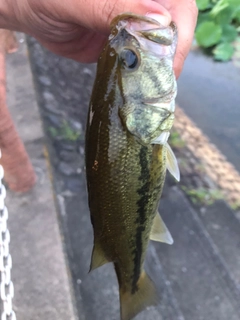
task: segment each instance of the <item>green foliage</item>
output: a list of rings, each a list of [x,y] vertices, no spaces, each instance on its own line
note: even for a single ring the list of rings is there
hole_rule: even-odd
[[[231,209],[234,210],[239,210],[240,208],[240,201],[236,201],[236,202],[230,204]]]
[[[218,46],[217,45],[213,51],[214,57],[217,60],[223,61],[227,61],[232,57],[234,50],[233,46],[229,43],[220,43]]]
[[[58,129],[54,127],[49,127],[48,130],[50,134],[53,138],[59,137],[70,141],[77,141],[80,137],[80,133],[73,130],[66,120],[63,120],[60,128]]]
[[[193,203],[199,205],[209,205],[213,204],[216,200],[219,200],[224,198],[223,195],[220,190],[216,189],[199,188],[197,189],[187,189],[187,188],[183,186],[182,188],[190,198]]]
[[[50,134],[53,138],[56,138],[58,135],[58,130],[54,127],[49,127],[48,130]]]
[[[199,9],[199,13],[198,22],[195,35],[197,41],[200,46],[212,54],[216,60],[225,61],[230,60],[234,52],[234,48],[232,42],[236,40],[239,35],[240,29],[240,0],[196,0]]]
[[[208,0],[197,0],[198,9],[200,10],[204,10],[208,9],[210,5],[210,1]]]
[[[79,139],[80,135],[80,133],[75,131],[75,129],[74,131],[65,119],[62,124],[61,131],[61,133],[62,137],[66,139],[66,140],[75,141]]]
[[[228,44],[235,40],[237,37],[238,33],[235,27],[231,25],[224,25],[222,28],[222,42],[224,43],[228,43]]]
[[[207,48],[216,44],[220,41],[222,34],[222,28],[218,25],[213,22],[209,21],[205,21],[200,24],[196,31],[196,39],[199,45],[200,45],[205,48]]]
[[[172,131],[170,136],[169,138],[169,142],[171,146],[177,148],[181,148],[185,146],[185,143],[181,138],[178,132],[176,131]]]

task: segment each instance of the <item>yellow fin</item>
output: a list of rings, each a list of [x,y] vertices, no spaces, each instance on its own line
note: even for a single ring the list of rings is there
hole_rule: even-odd
[[[177,160],[169,144],[167,143],[165,144],[167,151],[167,168],[169,171],[178,182],[180,181],[180,173]]]
[[[92,253],[91,263],[89,272],[90,272],[95,269],[109,262],[105,257],[104,253],[102,249],[98,243],[94,243],[94,245]]]
[[[120,290],[121,316],[121,320],[130,320],[139,313],[144,310],[147,306],[156,305],[158,302],[158,296],[154,285],[152,281],[146,273],[143,270],[137,284],[138,288],[135,293],[129,292],[123,292],[120,286]]]
[[[173,244],[173,239],[170,233],[162,219],[159,213],[157,212],[154,219],[150,235],[150,240],[167,243],[168,244]]]

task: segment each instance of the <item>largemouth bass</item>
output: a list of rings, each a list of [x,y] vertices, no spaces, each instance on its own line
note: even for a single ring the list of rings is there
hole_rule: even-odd
[[[86,136],[86,162],[87,180],[91,218],[94,231],[94,245],[90,271],[108,262],[113,262],[119,283],[121,310],[121,320],[129,320],[146,307],[156,303],[157,295],[153,283],[143,269],[144,260],[149,239],[165,242],[170,244],[174,241],[157,211],[167,167],[178,181],[179,175],[177,162],[167,142],[174,118],[176,83],[173,71],[173,59],[175,52],[177,40],[177,31],[173,22],[168,28],[163,28],[159,22],[151,18],[129,14],[122,14],[114,19],[111,25],[111,34],[98,62],[97,73],[90,104]]]

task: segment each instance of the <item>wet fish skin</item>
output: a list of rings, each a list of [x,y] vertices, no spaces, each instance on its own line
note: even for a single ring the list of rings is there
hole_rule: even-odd
[[[125,14],[113,20],[112,34],[99,59],[97,73],[90,104],[88,122],[86,134],[86,166],[90,213],[94,232],[94,246],[91,265],[91,270],[108,262],[113,262],[119,283],[121,306],[121,319],[126,320],[130,319],[147,306],[156,303],[157,295],[152,282],[143,269],[143,265],[153,223],[157,213],[157,209],[165,178],[167,163],[167,149],[165,145],[151,143],[163,132],[171,129],[174,116],[172,111],[159,107],[159,104],[167,104],[174,99],[176,92],[176,84],[172,68],[172,61],[175,49],[176,28],[172,26],[168,33],[173,33],[172,38],[173,45],[163,50],[168,50],[169,58],[160,59],[156,48],[163,39],[160,32],[158,43],[154,43],[151,39],[156,39],[156,27],[161,28],[157,22],[148,18]],[[129,70],[124,67],[121,57],[123,48],[131,50],[136,53],[138,60],[138,67]],[[147,45],[152,46],[154,52],[149,52]],[[150,25],[154,30],[154,34],[148,31]],[[133,28],[127,28],[129,22],[133,24]],[[133,29],[140,24],[139,30]]]

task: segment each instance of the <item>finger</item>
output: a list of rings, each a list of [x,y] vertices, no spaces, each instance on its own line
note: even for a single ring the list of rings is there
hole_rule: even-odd
[[[175,7],[170,8],[170,12],[173,20],[176,24],[178,28],[178,43],[175,56],[174,63],[174,69],[176,77],[178,78],[180,74],[184,64],[184,62],[191,47],[197,20],[198,9],[194,0],[180,0]]]
[[[41,38],[36,37],[39,42],[49,50],[59,55],[84,63],[92,63],[97,61],[100,54],[107,40],[107,36],[94,32],[88,32],[88,30],[84,30],[86,31],[83,35],[82,31],[79,36],[66,43],[62,43],[58,41],[57,42],[49,41],[45,41]]]
[[[62,1],[60,5],[65,6],[63,11],[65,14],[65,19],[67,11],[69,19],[73,22],[84,26],[95,31],[104,33],[109,35],[110,27],[110,23],[114,17],[124,12],[132,12],[136,14],[144,15],[149,12],[153,12],[161,15],[166,18],[166,24],[170,23],[171,17],[167,9],[155,1],[149,0],[87,0],[89,1],[83,0],[82,1],[76,0],[72,0],[72,6],[67,5],[67,1]]]

